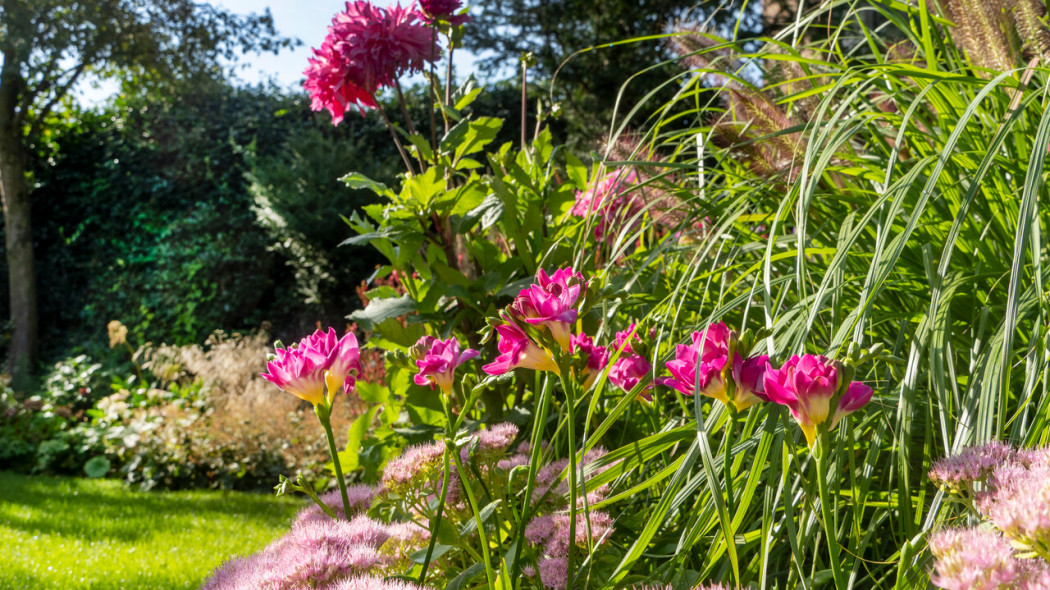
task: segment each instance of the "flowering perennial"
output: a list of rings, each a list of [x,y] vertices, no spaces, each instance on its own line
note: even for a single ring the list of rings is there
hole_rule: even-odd
[[[260,375],[280,388],[317,406],[325,402],[324,389],[326,382],[328,386],[328,403],[341,385],[346,393],[353,389],[360,367],[358,343],[355,335],[351,332],[338,339],[334,330],[330,327],[327,333],[318,330],[291,348],[275,348],[275,358],[267,364],[268,372]]]
[[[454,338],[440,340],[426,335],[418,341],[415,347],[418,351],[420,357],[415,361],[420,370],[414,377],[415,383],[419,385],[430,385],[433,389],[435,385],[446,394],[451,393],[454,380],[454,372],[457,367],[479,355],[478,351],[471,349],[461,351],[458,341]]]
[[[414,8],[403,8],[398,4],[385,8],[375,6],[363,0],[346,3],[345,10],[334,17],[327,36],[320,49],[316,49],[304,74],[306,78],[304,86],[311,96],[311,109],[316,110],[328,109],[336,126],[341,122],[348,106],[355,105],[362,109],[375,106],[375,92],[382,87],[393,87],[402,74],[423,70],[426,64],[440,54],[434,44],[435,40],[423,14]]]
[[[555,271],[551,276],[542,269],[537,272],[537,282],[522,290],[510,308],[511,316],[529,324],[546,328],[563,351],[571,350],[571,324],[576,320],[578,312],[575,307],[585,285],[583,275],[569,267]]]
[[[729,369],[733,384],[729,386],[723,376],[729,359],[731,340],[736,337],[724,323],[719,322],[709,325],[705,332],[693,331],[691,346],[677,345],[675,359],[666,363],[667,368],[672,375],[672,379],[665,379],[664,383],[685,395],[694,395],[698,387],[701,394],[718,400],[740,412],[760,402],[770,401],[764,393],[763,379],[768,356],[762,355],[745,358],[734,351],[732,363]]]
[[[810,448],[814,444],[818,427],[828,421],[828,431],[834,429],[842,417],[859,409],[869,402],[873,393],[872,388],[859,382],[840,383],[838,366],[826,357],[806,354],[800,357],[796,355],[787,361],[781,369],[774,369],[768,365],[764,379],[765,393],[772,401],[788,406],[804,433]],[[838,402],[832,412],[831,405],[836,397]]]

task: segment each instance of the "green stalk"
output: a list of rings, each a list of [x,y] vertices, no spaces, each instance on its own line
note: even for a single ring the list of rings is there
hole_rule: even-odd
[[[574,424],[575,396],[575,384],[571,380],[568,369],[568,363],[562,363],[561,372],[561,380],[566,397],[568,421],[567,425],[569,461],[569,484],[570,498],[569,503],[570,515],[568,536],[569,540],[567,554],[567,585],[571,588],[574,584],[574,569],[577,499],[577,455],[575,445],[575,428]]]
[[[443,477],[441,490],[435,516],[431,528],[431,533],[425,558],[419,578],[418,584],[422,587],[425,583],[425,579],[431,560],[433,551],[435,546],[439,528],[450,482],[450,465],[449,458],[450,452],[448,447],[446,446],[443,459]]]
[[[331,410],[331,406],[323,404],[314,405],[315,412],[321,423],[325,431],[331,456],[332,456],[335,473],[343,505],[343,511],[347,520],[350,520],[350,506],[345,482],[340,463],[330,420]]]
[[[533,424],[533,430],[530,440],[530,451],[529,472],[527,478],[524,503],[523,503],[513,558],[513,579],[520,580],[520,549],[524,542],[524,527],[531,518],[532,509],[531,505],[534,492],[536,476],[542,451],[541,444],[544,429],[549,411],[552,385],[552,380],[547,373],[537,404],[538,411]]]
[[[836,588],[842,590],[847,587],[843,570],[841,569],[839,548],[836,535],[837,529],[831,507],[827,482],[826,461],[826,455],[830,450],[830,436],[826,429],[821,428],[817,445],[815,456],[817,467],[817,481],[821,507],[822,522],[828,546],[830,563]]]
[[[462,464],[458,453],[452,452],[452,458],[460,475],[460,480],[466,493],[471,512],[473,513],[480,541],[482,553],[482,560],[484,564],[489,588],[495,588],[495,573],[492,567],[489,549],[489,544],[480,513],[480,508],[477,503],[473,489],[469,482],[468,475]]]
[[[450,455],[460,476],[459,478],[467,497],[470,508],[475,520],[482,552],[482,556],[489,588],[495,588],[495,573],[492,568],[489,548],[489,544],[480,513],[480,509],[467,473],[459,457],[458,449],[451,449],[451,453],[446,446],[446,455]],[[469,410],[469,406],[474,399],[471,395],[457,420],[453,423],[447,397],[442,395],[442,403],[450,433],[452,438],[448,440],[455,440],[455,434],[458,430],[463,417]]]
[[[726,509],[728,516],[724,533],[727,546],[727,553],[731,558],[731,564],[737,588],[740,588],[740,574],[739,559],[735,551],[730,551],[730,546],[735,546],[735,530],[734,521],[736,517],[736,512],[733,485],[732,462],[732,446],[734,438],[736,418],[736,410],[730,405],[725,405],[728,416],[724,446],[724,455],[723,462],[726,497]]]

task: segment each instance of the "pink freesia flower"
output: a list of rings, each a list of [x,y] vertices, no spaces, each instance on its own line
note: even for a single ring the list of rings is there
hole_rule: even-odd
[[[467,349],[461,352],[458,341],[454,338],[442,341],[431,337],[423,337],[416,345],[424,351],[422,357],[415,362],[420,370],[413,378],[417,385],[429,385],[433,388],[436,384],[446,395],[451,392],[454,381],[454,372],[458,366],[478,356],[478,351],[471,349]]]
[[[869,402],[874,390],[860,382],[851,382],[841,396],[833,413],[829,405],[839,388],[839,379],[837,370],[827,357],[807,354],[800,357],[796,354],[777,371],[766,362],[765,393],[772,401],[788,406],[806,436],[810,448],[816,439],[816,427],[830,420],[827,430],[833,430],[842,417],[859,409]]]
[[[633,169],[613,171],[596,180],[586,190],[576,192],[576,202],[571,214],[583,218],[594,218],[593,224],[595,238],[600,242],[607,238],[607,231],[618,222],[621,222],[638,211],[638,200],[634,197],[629,198],[624,194],[639,181],[637,175]]]
[[[318,330],[313,334],[304,338],[294,347],[288,349],[276,348],[274,359],[267,364],[267,372],[261,376],[280,388],[317,406],[325,401],[324,388],[327,383],[331,398],[341,385],[347,393],[355,386],[356,375],[360,370],[359,351],[356,336],[351,332],[338,339],[333,328],[326,333]]]
[[[575,307],[585,282],[581,273],[573,271],[572,267],[556,270],[550,277],[543,269],[538,270],[536,283],[521,291],[510,308],[512,315],[530,324],[546,327],[560,347],[566,351],[571,349],[571,324],[576,320],[578,313]]]
[[[348,105],[355,104],[362,109],[375,106],[374,94],[381,87],[393,87],[402,74],[421,70],[440,54],[435,47],[433,33],[425,23],[423,14],[413,8],[402,8],[399,4],[386,8],[378,7],[362,0],[346,3],[346,9],[334,17],[327,36],[320,49],[314,49],[314,56],[304,74],[307,78],[303,86],[311,95],[311,108],[315,110],[328,109],[336,126],[342,120]]]
[[[426,21],[432,23],[437,20],[443,20],[450,23],[453,26],[458,26],[470,21],[470,17],[466,15],[458,15],[455,13],[461,9],[461,0],[420,0],[419,3]]]
[[[594,345],[593,340],[587,334],[582,333],[571,336],[570,347],[574,355],[577,351],[585,357],[587,363],[582,372],[585,379],[583,386],[584,390],[588,389],[600,373],[608,364],[609,353],[606,347],[598,346]]]
[[[324,401],[324,367],[328,357],[314,348],[297,347],[289,349],[275,349],[276,358],[267,364],[268,373],[262,373],[261,376],[282,389],[314,405],[318,405]]]
[[[326,379],[329,389],[329,395],[333,395],[341,384],[345,392],[352,390],[356,382],[356,376],[361,370],[358,340],[353,332],[349,332],[339,339],[334,329],[330,327],[327,333],[318,330],[313,334],[307,337],[300,343],[300,347],[312,348],[319,351],[326,356],[326,363],[325,368],[328,373]]]
[[[627,353],[621,356],[613,365],[609,372],[609,381],[620,387],[625,391],[631,391],[652,369],[651,364],[641,356]]]
[[[723,322],[717,322],[708,327],[706,333],[697,331],[692,334],[692,346],[677,345],[675,360],[665,363],[673,378],[664,380],[665,384],[686,395],[694,395],[696,386],[700,388],[700,393],[718,400],[737,411],[741,411],[768,399],[764,393],[764,374],[768,356],[762,355],[745,359],[740,354],[734,353],[730,372],[734,387],[729,391],[722,375],[728,361],[731,332]]]
[[[516,324],[510,322],[494,327],[499,336],[498,347],[500,354],[494,362],[483,366],[485,372],[492,375],[500,375],[516,368],[524,368],[559,373],[558,367],[549,353],[533,343],[526,333]]]

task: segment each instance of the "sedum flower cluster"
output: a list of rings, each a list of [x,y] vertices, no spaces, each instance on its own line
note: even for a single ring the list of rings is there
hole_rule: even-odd
[[[935,462],[928,475],[941,488],[962,498],[974,508],[983,522],[975,527],[942,529],[929,537],[929,547],[935,558],[932,580],[936,586],[950,590],[972,589],[981,590],[1041,590],[1050,589],[1050,448],[1016,449],[1002,442],[994,441],[980,446],[963,449],[960,453]]]

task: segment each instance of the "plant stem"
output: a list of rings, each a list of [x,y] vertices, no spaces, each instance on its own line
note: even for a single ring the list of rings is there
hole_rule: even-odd
[[[480,507],[477,502],[472,485],[469,484],[470,479],[469,475],[464,468],[457,452],[452,452],[452,458],[455,463],[459,476],[460,481],[466,493],[469,505],[474,517],[482,552],[482,557],[484,564],[489,588],[496,588],[495,579],[495,573],[493,570],[489,550],[489,543],[484,528],[484,524],[481,518]]]
[[[446,500],[448,490],[450,481],[450,451],[446,445],[443,460],[443,480],[435,516],[431,528],[431,534],[425,558],[419,578],[418,585],[423,586],[437,538],[444,505]]]
[[[844,575],[841,567],[839,548],[836,534],[837,530],[830,502],[830,496],[827,483],[826,460],[826,455],[830,450],[830,434],[826,431],[822,431],[819,436],[815,456],[817,467],[817,481],[820,500],[822,521],[829,552],[829,560],[837,590],[844,590],[846,586]]]
[[[350,506],[345,482],[340,463],[330,420],[331,411],[331,407],[320,405],[314,405],[315,413],[319,419],[325,431],[331,456],[332,456],[335,473],[343,505],[343,511],[345,516],[348,521],[350,520]]]
[[[567,427],[569,462],[569,527],[568,534],[569,540],[567,552],[567,586],[570,588],[574,587],[574,568],[577,506],[577,459],[574,418],[575,410],[575,384],[572,379],[569,369],[568,357],[561,357],[565,360],[560,365],[561,380],[566,397],[567,415]]]
[[[395,144],[406,166],[406,168],[409,174],[414,174],[414,170],[411,164],[411,162],[390,120],[385,111],[379,102],[375,101],[377,110],[391,134]]]

